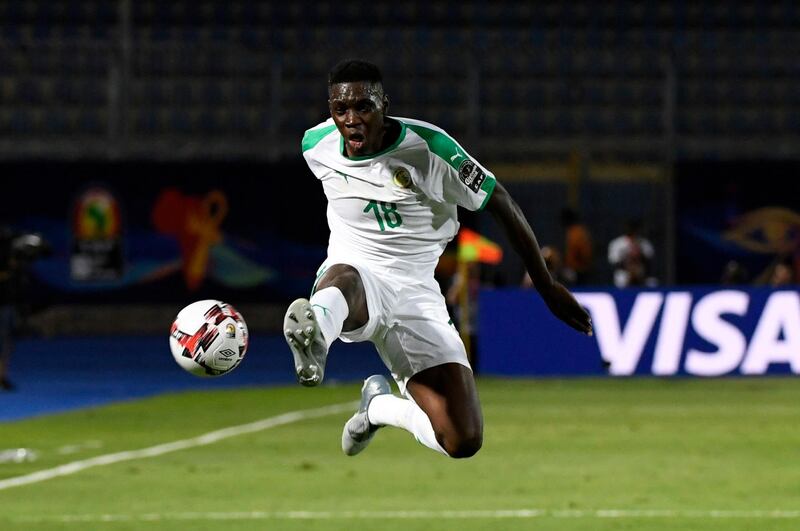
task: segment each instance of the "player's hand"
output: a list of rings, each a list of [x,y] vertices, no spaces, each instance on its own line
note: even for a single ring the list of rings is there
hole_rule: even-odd
[[[590,315],[577,301],[570,291],[558,282],[554,281],[550,287],[539,292],[552,313],[557,317],[573,328],[587,335],[593,335],[593,330]]]

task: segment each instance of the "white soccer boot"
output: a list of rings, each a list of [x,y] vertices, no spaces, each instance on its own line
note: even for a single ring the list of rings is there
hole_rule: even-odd
[[[308,300],[304,298],[299,298],[290,304],[285,315],[283,326],[285,337],[294,357],[295,368],[299,383],[305,386],[316,386],[322,382],[328,350],[327,343],[320,329],[314,313]]]
[[[391,388],[389,382],[382,375],[372,375],[365,380],[361,390],[361,401],[358,411],[345,424],[342,435],[342,450],[346,455],[351,456],[358,454],[369,444],[375,433],[381,426],[371,424],[368,419],[367,410],[371,401],[375,396],[383,394],[391,394]]]

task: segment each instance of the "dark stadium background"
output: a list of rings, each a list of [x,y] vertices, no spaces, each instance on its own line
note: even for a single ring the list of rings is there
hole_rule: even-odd
[[[564,231],[558,216],[565,206],[578,211],[591,231],[595,258],[587,287],[602,290],[612,285],[606,249],[628,218],[640,218],[657,254],[652,269],[660,287],[719,284],[725,264],[734,257],[749,269],[748,285],[772,265],[777,254],[738,247],[724,236],[740,214],[768,206],[800,210],[797,180],[800,158],[800,8],[792,1],[772,2],[516,2],[512,1],[362,2],[4,0],[0,4],[0,220],[17,230],[41,232],[54,251],[31,265],[30,283],[19,308],[29,319],[17,332],[22,343],[12,361],[12,374],[24,383],[25,342],[68,337],[165,336],[174,312],[195,299],[214,297],[239,305],[255,334],[276,334],[287,302],[308,292],[327,239],[322,190],[303,163],[299,146],[303,131],[326,118],[326,73],[340,59],[360,56],[382,67],[393,115],[421,118],[445,128],[502,181],[521,205],[543,245],[563,247]],[[202,278],[189,282],[181,270],[181,236],[159,229],[154,212],[159,198],[168,190],[197,205],[218,189],[229,204]],[[81,198],[96,188],[112,195],[120,225],[110,237],[122,252],[115,268],[78,281],[71,272]],[[521,282],[522,266],[489,216],[464,213],[463,222],[506,248],[505,261],[481,275],[488,286],[514,288]]]

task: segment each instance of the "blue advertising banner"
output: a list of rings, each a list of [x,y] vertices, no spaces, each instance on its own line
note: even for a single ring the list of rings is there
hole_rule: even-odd
[[[737,375],[800,374],[800,292],[796,289],[775,290],[764,288],[722,289],[718,287],[663,290],[614,290],[577,292],[576,297],[591,314],[595,333],[590,337],[576,332],[552,316],[534,290],[482,290],[479,299],[478,369],[482,374],[559,376],[566,375],[650,375],[661,376],[686,375],[707,377]]]

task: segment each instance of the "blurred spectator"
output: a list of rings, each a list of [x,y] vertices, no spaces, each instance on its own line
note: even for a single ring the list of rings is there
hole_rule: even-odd
[[[720,280],[721,284],[726,286],[747,284],[749,281],[749,273],[745,267],[739,262],[735,260],[730,260],[725,266]]]
[[[468,279],[464,278],[460,271],[456,271],[451,278],[451,283],[446,291],[445,298],[446,302],[453,310],[452,316],[457,328],[465,327],[468,331],[475,322],[476,306],[481,283],[480,262],[469,262],[466,267]],[[469,322],[462,323],[461,314],[459,309],[462,292],[466,287],[468,299],[473,303],[470,306],[470,315]],[[468,280],[468,285],[464,285]]]
[[[774,267],[770,276],[769,285],[772,287],[782,287],[791,285],[796,283],[797,279],[795,278],[793,269],[790,260],[780,260]]]
[[[465,270],[458,270],[452,277],[452,282],[445,294],[445,300],[454,325],[464,341],[470,363],[477,364],[477,343],[479,290],[482,284],[482,270],[480,262],[468,262],[466,266],[466,277],[462,274]],[[466,310],[463,304],[467,303]]]
[[[14,235],[10,228],[0,226],[0,390],[11,390],[15,388],[8,378],[8,365],[12,349],[12,337],[15,311],[14,300],[15,296],[14,289],[13,271],[15,266],[12,250]]]
[[[587,284],[592,264],[592,244],[590,232],[585,224],[581,221],[578,213],[568,207],[561,210],[561,221],[565,231],[565,250],[563,274],[568,283],[578,285]]]
[[[656,285],[656,279],[650,275],[651,265],[654,255],[654,248],[649,240],[640,235],[641,227],[641,221],[637,219],[631,219],[626,224],[624,233],[610,242],[608,248],[608,260],[613,269],[613,279],[615,287],[622,288],[631,286]]]
[[[541,253],[547,268],[553,278],[562,283],[566,283],[569,281],[565,278],[562,263],[561,253],[557,249],[551,246],[545,246],[541,248]],[[521,283],[522,288],[533,288],[533,283],[528,272],[526,270]]]
[[[24,292],[28,279],[28,270],[31,262],[50,253],[50,245],[37,234],[25,233],[16,233],[8,227],[0,225],[0,390],[13,390],[15,387],[8,377],[8,367],[13,348],[14,331],[20,314],[19,310],[21,303],[25,300]]]

